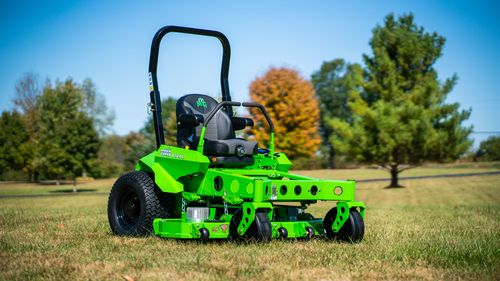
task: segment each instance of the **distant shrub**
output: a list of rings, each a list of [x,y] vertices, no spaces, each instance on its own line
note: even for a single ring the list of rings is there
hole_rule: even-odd
[[[323,169],[327,168],[327,162],[325,158],[321,156],[314,155],[310,157],[301,157],[294,160],[292,160],[293,166],[292,164],[292,169],[295,170],[308,170]]]
[[[91,177],[98,178],[107,178],[114,177],[118,176],[123,172],[124,168],[123,164],[118,163],[104,160],[100,159],[93,159],[89,161],[90,170],[88,171]]]
[[[29,176],[25,172],[16,170],[8,170],[1,174],[0,175],[0,181],[27,181],[29,180]]]
[[[493,136],[491,137],[490,137],[486,140],[482,142],[481,143],[479,148],[476,154],[476,158],[481,161],[499,161],[500,159],[500,137],[498,136]]]

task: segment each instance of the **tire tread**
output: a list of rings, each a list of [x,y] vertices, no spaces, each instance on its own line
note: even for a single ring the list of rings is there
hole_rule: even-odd
[[[137,235],[141,236],[150,235],[153,233],[153,220],[156,218],[163,218],[168,217],[168,212],[162,205],[155,191],[155,184],[150,176],[146,173],[142,171],[133,171],[122,176],[117,180],[113,186],[108,199],[108,217],[111,228],[114,234],[121,235]],[[145,205],[143,210],[141,207],[141,216],[138,223],[129,231],[125,230],[119,223],[116,217],[116,210],[112,210],[116,207],[115,201],[118,200],[121,190],[126,185],[133,187],[138,194],[139,199],[143,195],[144,200],[140,199],[141,203]]]

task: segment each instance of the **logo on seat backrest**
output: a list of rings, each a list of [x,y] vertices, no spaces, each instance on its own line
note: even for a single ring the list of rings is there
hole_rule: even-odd
[[[199,107],[207,108],[207,105],[205,101],[201,96],[200,98],[198,98],[196,102],[196,106]]]

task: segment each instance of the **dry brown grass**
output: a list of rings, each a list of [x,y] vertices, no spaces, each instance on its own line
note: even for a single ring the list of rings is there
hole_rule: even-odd
[[[500,276],[500,175],[461,178],[402,181],[406,188],[396,189],[383,189],[384,183],[360,183],[357,196],[367,204],[365,241],[356,245],[319,240],[305,241],[274,241],[265,245],[256,244],[244,245],[222,242],[203,244],[150,237],[146,238],[118,237],[111,235],[107,222],[106,209],[107,196],[99,195],[46,197],[40,198],[0,198],[0,280],[62,279],[81,280],[123,280],[127,278],[137,280],[376,280],[390,279],[432,280],[441,279],[498,280]],[[323,216],[333,203],[321,202],[310,208],[314,215]],[[112,182],[96,182],[98,190],[109,189]],[[360,170],[352,172],[360,176],[371,176]],[[337,171],[333,171],[329,178],[337,177]],[[26,185],[27,190],[39,187]]]

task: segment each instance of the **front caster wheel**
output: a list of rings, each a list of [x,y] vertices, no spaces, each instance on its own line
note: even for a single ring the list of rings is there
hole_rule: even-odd
[[[237,210],[234,214],[230,222],[229,231],[229,236],[231,240],[243,241],[247,242],[251,241],[262,242],[267,242],[271,240],[272,234],[272,227],[267,214],[265,211],[261,210],[256,211],[254,220],[243,236],[239,234],[237,229],[242,219],[242,214],[241,210]]]
[[[200,235],[200,240],[203,242],[207,242],[209,239],[209,233],[208,229],[204,228],[200,228],[202,229],[199,229]]]
[[[313,228],[309,226],[308,226],[304,229],[306,229],[307,236],[306,237],[307,240],[311,240],[314,236],[315,232]]]
[[[279,229],[278,227],[279,238],[282,239],[287,239],[288,237],[288,232],[286,228],[282,227],[280,227]]]
[[[348,219],[341,228],[338,233],[334,233],[332,229],[333,224],[337,215],[337,208],[332,208],[325,216],[323,223],[324,228],[326,237],[332,239],[336,239],[349,242],[358,242],[362,240],[364,236],[364,224],[363,219],[357,210],[350,210]]]

